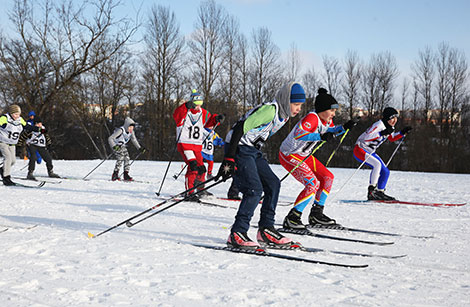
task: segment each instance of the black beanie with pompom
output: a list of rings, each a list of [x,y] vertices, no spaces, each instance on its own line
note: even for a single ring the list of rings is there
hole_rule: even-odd
[[[315,111],[317,114],[324,111],[331,109],[338,109],[339,105],[335,98],[332,95],[328,94],[327,90],[323,88],[319,88],[318,93],[318,94],[315,99]]]

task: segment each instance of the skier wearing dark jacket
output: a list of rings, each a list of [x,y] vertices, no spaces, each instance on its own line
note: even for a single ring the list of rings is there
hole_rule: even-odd
[[[60,176],[53,172],[52,158],[48,150],[52,143],[51,139],[45,128],[42,124],[42,120],[39,116],[35,116],[33,120],[33,126],[37,127],[41,130],[39,132],[31,131],[24,130],[21,134],[18,142],[18,146],[27,146],[27,148],[30,153],[29,165],[28,170],[27,179],[36,180],[33,173],[34,173],[37,158],[38,154],[45,160],[49,178],[60,178]]]
[[[284,126],[290,117],[295,117],[301,109],[302,105],[305,101],[305,92],[300,84],[292,82],[282,87],[278,92],[273,102],[265,103],[253,109],[239,119],[227,135],[226,142],[227,147],[223,162],[215,179],[222,177],[224,181],[235,174],[240,184],[240,191],[244,194],[238,210],[227,242],[227,246],[245,249],[257,249],[261,246],[250,239],[247,234],[252,217],[264,191],[264,197],[262,205],[257,236],[257,241],[264,246],[269,245],[291,247],[300,246],[288,238],[283,236],[274,228],[275,214],[280,188],[280,180],[272,171],[267,160],[263,156],[261,149],[267,140]]]

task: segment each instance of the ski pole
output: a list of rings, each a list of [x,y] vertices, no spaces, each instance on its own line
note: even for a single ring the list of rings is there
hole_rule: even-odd
[[[386,164],[387,168],[388,166],[396,153],[399,148],[403,142],[406,136],[406,133],[402,138],[400,142],[395,149],[391,156]]]
[[[107,160],[115,153],[112,152],[104,159],[94,168],[86,175],[81,179],[84,180],[93,172]]]
[[[220,123],[217,122],[216,124],[211,130],[208,135],[204,138],[203,143],[207,140],[215,129]],[[173,177],[176,181],[178,178],[182,173],[187,166],[187,164],[186,163],[184,167],[177,175],[176,173]]]
[[[349,129],[347,129],[340,140],[339,144],[337,146],[330,155],[325,165],[325,167],[327,167],[332,158],[341,145],[344,139],[345,138],[349,131]]]
[[[362,167],[371,156],[375,153],[379,146],[381,146],[387,139],[388,138],[384,138],[371,153],[368,153],[367,156],[357,169],[355,171],[346,181],[334,195],[330,200],[330,202],[334,200],[339,193],[346,185],[352,178]]]
[[[137,160],[142,153],[143,152],[139,152],[138,154],[129,165],[129,167]],[[122,172],[119,176],[120,178],[123,174],[124,172],[123,170],[123,173]]]
[[[185,164],[181,171],[177,174],[173,175],[173,177],[176,181],[177,179],[186,168],[187,166],[187,164]]]
[[[179,140],[183,131],[184,126],[187,118],[187,114],[186,116],[181,127],[181,130],[176,141],[176,143],[174,147],[174,149],[171,156],[170,155],[170,160],[168,164],[163,178],[160,186],[158,192],[156,192],[157,196],[160,196],[160,193],[165,180],[170,166],[176,151]]]
[[[125,224],[131,227],[136,224],[139,223],[145,219],[151,217],[149,216],[134,223],[131,222],[132,220],[160,207],[165,204],[178,197],[190,192],[198,187],[203,185],[215,179],[211,178],[189,189],[179,193],[161,202],[156,205],[145,210],[119,223],[101,232],[96,235],[88,233],[88,237],[93,238],[103,235],[103,234],[112,230],[120,226]],[[189,195],[181,200],[180,200],[173,204],[174,205],[182,201],[187,200],[185,199],[191,195]],[[210,188],[216,184],[223,182],[223,180],[209,186],[205,190]],[[204,190],[198,191],[197,190],[192,194],[196,194]],[[166,206],[165,210],[169,208]],[[158,213],[162,211],[157,211]]]

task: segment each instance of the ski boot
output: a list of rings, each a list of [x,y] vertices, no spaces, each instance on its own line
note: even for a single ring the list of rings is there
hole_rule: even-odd
[[[48,176],[51,178],[61,178],[58,174],[54,173],[52,169],[48,171]]]
[[[192,193],[185,197],[185,201],[196,202],[200,202],[200,197],[199,192],[197,195],[196,193]]]
[[[368,188],[368,194],[367,196],[368,200],[381,200],[385,201],[390,200],[396,200],[395,198],[385,194],[383,190],[380,190],[376,189],[376,187],[372,185],[371,184]]]
[[[324,214],[323,215],[324,206],[319,206],[321,205],[314,204],[311,209],[311,211],[309,217],[309,224],[313,226],[318,225],[316,224],[328,225],[332,225],[336,224],[336,220],[332,219]]]
[[[213,178],[214,176],[211,174],[207,174],[207,180],[209,180]]]
[[[26,179],[31,180],[37,181],[35,180],[37,180],[33,174],[33,171],[28,171],[28,173],[26,177]]]
[[[131,178],[128,171],[124,171],[123,176],[124,181],[133,181],[133,180],[132,176]]]
[[[306,225],[302,224],[301,218],[302,212],[299,211],[294,208],[292,208],[289,212],[287,216],[285,218],[283,223],[283,227],[287,229],[306,229]]]
[[[300,243],[292,241],[292,239],[286,237],[279,233],[273,226],[269,227],[260,227],[260,228],[257,234],[257,241],[263,248],[268,247],[282,249],[293,249],[302,247]]]
[[[3,179],[3,184],[6,186],[14,186],[17,184],[15,183],[12,181],[11,182],[11,177],[9,174],[8,176],[4,176]]]
[[[232,183],[229,189],[227,194],[227,198],[233,200],[241,200],[241,199],[239,195],[239,191],[238,189],[232,181]]]
[[[114,181],[118,180],[119,182],[120,178],[119,175],[119,171],[114,171],[112,175],[112,179],[110,180]]]
[[[0,167],[0,174],[2,181],[3,179],[3,167]]]
[[[261,248],[259,244],[251,240],[248,236],[246,232],[243,233],[239,232],[231,232],[229,236],[227,241],[227,245],[228,247],[241,249],[248,250],[260,250]]]

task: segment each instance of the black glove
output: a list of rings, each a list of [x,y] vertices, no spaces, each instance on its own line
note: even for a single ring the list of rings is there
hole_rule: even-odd
[[[118,151],[122,148],[121,147],[120,145],[117,145],[113,146],[113,148],[114,151]]]
[[[189,109],[194,109],[196,106],[192,100],[190,100],[185,103],[185,104],[188,110]]]
[[[381,136],[388,135],[389,135],[394,132],[395,128],[392,126],[387,126],[389,127],[385,127],[387,128],[379,133]]]
[[[192,160],[190,161],[189,161],[188,165],[190,170],[194,172],[197,172],[199,169],[199,165],[198,167],[197,162],[196,160]]]
[[[335,139],[336,137],[337,136],[333,133],[331,132],[327,132],[321,135],[321,139],[324,141],[329,142]]]
[[[344,125],[343,123],[343,127],[345,130],[349,130],[351,129],[355,126],[356,126],[359,120],[359,118],[355,118],[357,119],[352,119],[347,122]]]
[[[198,175],[201,175],[205,173],[206,172],[206,168],[205,165],[202,165],[198,166]]]
[[[47,133],[47,129],[45,128],[41,128],[40,131],[41,134],[46,134]]]
[[[144,147],[142,145],[139,149],[139,150],[142,154],[146,152],[148,150]]]
[[[226,181],[229,177],[233,176],[237,168],[236,169],[236,164],[234,159],[232,158],[225,157],[223,161],[215,178],[215,181],[218,181],[221,176],[223,181]]]
[[[215,119],[216,123],[222,124],[223,123],[225,119],[225,115],[224,114],[220,114],[216,116]]]
[[[407,126],[403,128],[400,132],[402,135],[405,135],[410,132],[413,128],[411,126]]]

